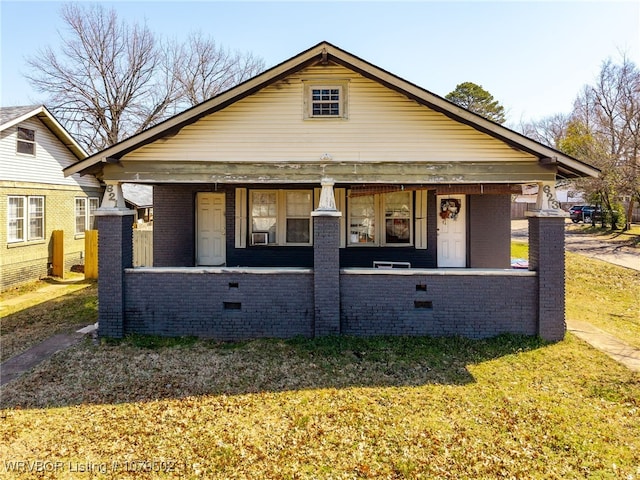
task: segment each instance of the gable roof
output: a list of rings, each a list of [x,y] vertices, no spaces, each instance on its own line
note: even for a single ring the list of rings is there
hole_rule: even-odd
[[[33,117],[37,117],[74,155],[78,160],[82,160],[86,158],[88,154],[75,140],[70,134],[58,121],[44,105],[32,105],[24,106],[0,107],[0,131],[4,130],[19,124]]]
[[[313,64],[332,62],[341,65],[406,96],[422,105],[439,112],[454,120],[468,125],[475,129],[500,140],[519,150],[527,152],[537,157],[543,163],[556,165],[560,176],[564,178],[572,178],[586,176],[598,176],[599,170],[583,162],[482,117],[357,57],[327,42],[321,42],[313,47],[230,89],[214,97],[144,131],[103,150],[74,165],[64,169],[64,175],[70,175],[76,173],[92,173],[100,169],[102,163],[116,162],[126,154],[163,137],[174,135],[183,128],[252,94],[284,78]]]

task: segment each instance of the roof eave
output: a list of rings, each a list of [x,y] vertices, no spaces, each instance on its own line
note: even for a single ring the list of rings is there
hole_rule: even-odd
[[[349,53],[327,42],[321,42],[315,46],[245,82],[181,113],[151,128],[102,151],[64,170],[65,176],[77,173],[86,173],[90,168],[110,159],[119,159],[124,155],[142,146],[165,136],[174,134],[184,127],[211,113],[221,109],[318,60],[330,60],[349,68],[453,119],[501,140],[515,148],[530,153],[541,160],[550,158],[558,164],[559,169],[575,177],[588,176],[597,177],[600,173],[598,169],[535,141],[525,136],[458,106],[453,103]]]

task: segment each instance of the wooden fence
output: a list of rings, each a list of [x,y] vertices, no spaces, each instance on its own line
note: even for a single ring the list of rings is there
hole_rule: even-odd
[[[153,229],[146,229],[136,228],[133,232],[133,267],[149,266],[153,266]]]
[[[64,256],[64,230],[53,230],[52,233],[52,275],[56,277],[64,278],[64,269],[65,265]]]
[[[84,269],[85,279],[98,279],[98,230],[87,230],[85,233],[85,254]]]

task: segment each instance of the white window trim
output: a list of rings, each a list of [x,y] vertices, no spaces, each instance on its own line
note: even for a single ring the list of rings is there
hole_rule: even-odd
[[[415,196],[412,192],[408,192],[411,199],[410,203],[409,222],[410,233],[409,236],[409,242],[403,243],[386,243],[385,194],[374,194],[374,211],[375,230],[374,232],[375,242],[368,242],[352,241],[352,207],[351,209],[352,198],[348,196],[348,222],[349,228],[347,242],[347,247],[413,247],[415,243],[415,207],[414,209]]]
[[[311,214],[313,207],[314,192],[313,189],[250,189],[248,195],[249,203],[248,208],[249,238],[251,247],[259,245],[253,245],[251,241],[254,233],[263,233],[263,231],[253,231],[253,227],[252,214],[254,193],[276,193],[276,241],[272,243],[268,243],[269,246],[311,246],[313,243],[313,224]],[[311,195],[309,219],[309,242],[305,243],[300,243],[286,242],[286,222],[287,218],[286,211],[286,194],[290,192],[306,192]],[[290,217],[293,218],[302,218],[300,217]]]
[[[98,209],[100,199],[97,197],[75,197],[74,202],[74,232],[75,238],[81,238],[85,236],[85,231],[92,229],[93,225],[90,225],[95,218],[95,214],[92,214],[91,206],[93,202]],[[78,215],[77,206],[80,199],[84,204],[84,218],[84,230],[80,232],[77,229],[77,223]]]
[[[16,196],[12,195],[8,197],[7,205],[9,205],[11,199],[22,199],[22,210],[23,212],[22,217],[11,217],[9,214],[9,209],[7,212],[7,243],[11,243],[26,242],[26,229],[25,227],[27,215],[26,208],[26,196]],[[21,218],[22,220],[22,236],[15,238],[9,238],[10,224],[12,221],[17,221]]]
[[[20,195],[8,195],[7,206],[9,203],[9,199],[17,198],[22,200],[23,204],[22,229],[22,236],[19,238],[9,239],[9,224],[12,219],[9,215],[9,211],[7,211],[7,244],[14,244],[28,242],[35,242],[44,240],[46,235],[45,226],[46,228],[45,214],[46,210],[45,205],[45,196],[39,195],[28,196]],[[31,199],[37,199],[42,199],[42,216],[41,220],[42,228],[42,236],[31,236],[31,219],[33,212],[31,206]]]
[[[37,147],[36,142],[37,132],[35,128],[24,127],[18,126],[16,129],[16,154],[21,156],[34,157],[36,156]],[[34,141],[22,139],[19,138],[19,131],[22,130],[33,131]],[[20,143],[28,144],[33,145],[33,153],[20,152],[18,147]]]
[[[316,79],[314,80],[304,80],[304,87],[303,115],[305,120],[340,120],[348,118],[348,95],[349,97],[348,86],[349,82],[346,80],[324,79]],[[312,90],[321,88],[324,89],[339,89],[340,94],[339,105],[339,115],[313,115],[312,106],[313,108],[312,94]]]
[[[27,236],[27,241],[31,241],[44,240],[45,236],[45,196],[28,196],[27,199],[27,222],[26,226]],[[42,234],[38,236],[31,236],[31,224],[33,212],[32,213],[31,202],[32,199],[40,199],[42,206],[42,216],[40,220],[41,224],[41,228]]]

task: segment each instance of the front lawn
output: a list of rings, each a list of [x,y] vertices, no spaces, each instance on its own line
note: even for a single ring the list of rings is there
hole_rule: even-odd
[[[35,474],[47,478],[337,478],[449,478],[454,479],[502,478],[640,478],[640,377],[569,334],[564,341],[552,345],[531,337],[505,336],[479,341],[456,338],[381,338],[363,339],[343,337],[222,343],[191,338],[169,339],[138,337],[93,344],[90,339],[50,358],[30,373],[2,388],[0,418],[1,471],[9,478],[32,478]],[[567,253],[567,313],[581,320],[627,326],[626,341],[640,338],[632,315],[639,289],[638,272]],[[83,322],[95,307],[95,293],[88,288],[68,297],[69,303],[78,302]],[[28,324],[46,326],[43,316]],[[72,312],[68,311],[67,323],[77,323]]]
[[[630,345],[640,348],[640,271],[619,267],[606,262],[567,252],[566,257],[566,317],[588,322],[616,336]]]
[[[135,338],[96,346],[88,341],[59,354],[22,379],[3,387],[0,437],[5,471],[8,460],[44,460],[60,465],[55,478],[141,478],[167,477],[188,478],[636,478],[640,473],[640,377],[569,335],[565,341],[549,345],[532,338],[505,336],[490,340],[378,338],[369,340],[346,338],[283,341],[261,340],[232,345],[186,339],[174,342],[145,340],[142,347]],[[105,476],[79,475],[77,465],[104,469]],[[23,479],[32,475],[23,469]]]

